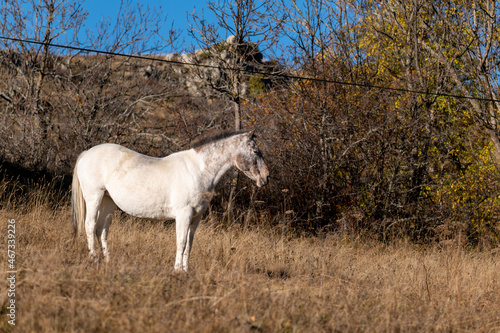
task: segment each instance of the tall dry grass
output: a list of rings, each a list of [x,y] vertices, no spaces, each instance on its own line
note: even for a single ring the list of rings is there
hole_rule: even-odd
[[[300,237],[287,233],[284,228],[228,226],[223,228],[210,216],[204,221],[196,234],[189,274],[174,273],[175,233],[173,225],[131,218],[117,213],[110,231],[111,263],[88,261],[85,239],[73,239],[69,208],[64,203],[52,208],[41,197],[44,191],[40,188],[27,208],[17,209],[14,201],[0,211],[4,234],[8,219],[16,219],[17,242],[16,327],[7,324],[6,309],[8,298],[4,290],[0,296],[1,305],[0,330],[24,332],[328,332],[464,331],[500,332],[500,257],[497,253],[468,251],[455,243],[443,248],[432,246],[425,248],[403,242],[389,245],[335,234],[327,234],[320,237]],[[0,248],[6,253],[6,237],[2,237]],[[1,266],[5,272],[6,263]]]

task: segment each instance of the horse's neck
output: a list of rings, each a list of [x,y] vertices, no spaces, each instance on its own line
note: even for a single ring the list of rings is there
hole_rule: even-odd
[[[211,144],[202,147],[198,152],[203,160],[205,165],[203,172],[207,187],[208,190],[212,190],[217,184],[225,173],[229,170],[234,166],[234,162],[235,156],[234,150],[229,147],[222,147],[222,142],[217,144]]]

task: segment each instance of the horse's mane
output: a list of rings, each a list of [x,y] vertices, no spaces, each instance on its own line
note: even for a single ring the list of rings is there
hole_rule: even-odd
[[[218,141],[224,139],[237,135],[242,134],[248,132],[248,130],[222,130],[224,131],[220,131],[208,134],[203,136],[203,135],[194,139],[191,144],[191,148],[198,148],[204,145]]]

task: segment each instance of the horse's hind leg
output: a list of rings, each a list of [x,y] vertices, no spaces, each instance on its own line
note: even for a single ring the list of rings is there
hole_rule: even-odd
[[[109,253],[107,241],[107,236],[109,231],[109,227],[111,222],[116,205],[112,199],[108,195],[104,195],[102,199],[98,213],[96,231],[96,235],[102,252],[106,262],[109,262]]]

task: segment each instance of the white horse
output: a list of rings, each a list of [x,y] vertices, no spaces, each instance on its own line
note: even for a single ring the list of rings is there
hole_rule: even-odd
[[[74,169],[72,185],[72,200],[73,222],[76,233],[82,233],[84,225],[91,258],[96,257],[94,243],[96,235],[106,262],[110,260],[107,242],[108,231],[114,210],[118,207],[125,212],[137,217],[160,219],[176,219],[177,250],[174,269],[187,271],[191,246],[197,226],[211,199],[214,188],[225,173],[234,166],[256,182],[259,187],[268,183],[269,172],[258,147],[254,140],[253,132],[240,132],[223,132],[199,143],[191,149],[175,153],[163,158],[156,158],[143,155],[116,144],[101,144],[81,153]]]

